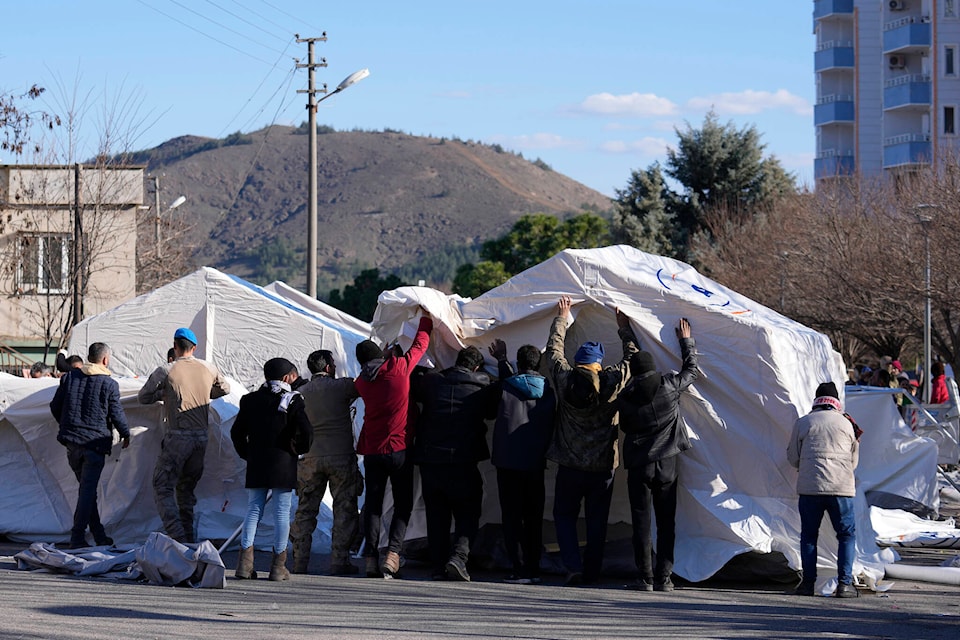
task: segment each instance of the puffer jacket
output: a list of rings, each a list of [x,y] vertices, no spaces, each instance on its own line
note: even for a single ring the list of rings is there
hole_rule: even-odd
[[[632,331],[628,328],[618,330],[623,344],[623,357],[617,365],[603,369],[599,374],[599,406],[578,407],[566,397],[567,382],[571,375],[576,375],[564,356],[564,341],[568,323],[564,317],[556,317],[552,323],[548,342],[544,353],[549,371],[549,379],[558,397],[557,416],[553,438],[547,452],[547,458],[562,465],[583,471],[598,472],[612,471],[618,466],[617,447],[618,428],[616,398],[629,380],[629,359],[638,349]]]
[[[112,429],[116,429],[122,438],[128,438],[130,434],[125,414],[120,403],[119,384],[111,377],[111,373],[104,365],[87,363],[81,369],[72,369],[61,378],[59,386],[49,406],[54,417],[59,423],[58,441],[65,445],[72,444],[87,447],[103,454],[109,454],[113,440]]]
[[[796,421],[787,448],[787,459],[792,466],[799,469],[797,492],[801,495],[823,495],[853,497],[855,493],[855,469],[858,463],[859,447],[851,422],[836,409],[816,409]]]
[[[552,388],[545,377],[535,372],[526,372],[515,375],[506,360],[499,362],[500,384],[500,396],[498,412],[493,432],[493,450],[491,462],[495,467],[513,470],[530,471],[544,468],[546,451],[552,435],[555,417],[556,399]]]
[[[698,358],[693,337],[679,340],[683,360],[680,373],[660,374],[660,382],[651,401],[644,397],[636,379],[632,380],[619,396],[618,401],[620,427],[624,434],[623,449],[624,467],[635,468],[676,455],[690,447],[689,437],[681,420],[679,406],[680,394],[699,377]]]
[[[414,381],[414,398],[423,404],[417,425],[414,446],[414,461],[418,464],[471,464],[489,458],[489,451],[487,446],[485,418],[493,418],[496,407],[496,399],[490,387],[491,381],[487,374],[479,371],[475,372],[456,365],[441,372],[423,375]]]

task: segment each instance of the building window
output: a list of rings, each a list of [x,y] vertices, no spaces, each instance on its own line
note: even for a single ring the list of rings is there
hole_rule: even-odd
[[[955,0],[944,0],[943,10],[943,14],[945,18],[957,18],[957,13],[956,4]]]
[[[956,135],[956,110],[954,106],[943,106],[943,133],[947,135]]]
[[[60,293],[66,291],[69,285],[69,254],[70,236],[59,234],[19,234],[19,288],[21,292],[52,293]]]
[[[953,45],[944,46],[944,76],[957,76],[957,46]]]

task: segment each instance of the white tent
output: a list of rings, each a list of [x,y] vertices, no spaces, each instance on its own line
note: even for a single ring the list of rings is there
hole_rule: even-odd
[[[560,295],[572,296],[575,322],[568,331],[568,359],[583,340],[602,340],[609,365],[622,355],[613,311],[618,307],[629,317],[642,348],[651,352],[661,370],[680,369],[680,353],[674,329],[682,316],[690,319],[699,352],[702,375],[680,404],[694,447],[681,457],[675,572],[693,582],[710,577],[734,556],[748,552],[781,552],[795,568],[799,566],[799,518],[796,505],[796,472],[786,461],[786,445],[794,420],[808,412],[818,383],[832,379],[842,389],[846,376],[842,361],[826,337],[740,295],[703,276],[684,263],[621,246],[589,250],[567,250],[472,301],[420,287],[405,287],[381,294],[373,327],[383,340],[412,336],[421,305],[437,320],[429,354],[442,367],[451,366],[460,347],[475,344],[483,353],[494,338],[504,339],[512,356],[523,343],[544,347]],[[902,431],[896,446],[889,436],[896,418],[864,400],[860,409],[886,421],[879,425],[865,424],[865,450],[858,473],[861,484],[880,485],[908,469],[909,477],[888,490],[908,490],[909,497],[930,505],[934,498],[936,446]],[[494,471],[484,463],[484,522],[499,522]],[[624,472],[618,472],[610,523],[630,523]],[[889,551],[883,558],[867,532],[860,531],[860,561],[874,566],[894,558]],[[550,518],[553,486],[548,478],[546,516]],[[832,564],[828,554],[821,559],[825,569]],[[875,459],[883,451],[881,469]],[[892,406],[888,396],[880,399]]]
[[[268,358],[285,357],[297,365],[302,375],[307,375],[306,356],[318,348],[332,351],[343,374],[354,376],[359,372],[354,357],[354,346],[369,336],[364,323],[318,302],[315,306],[308,306],[288,296],[284,297],[234,276],[205,267],[195,272],[80,323],[72,330],[68,352],[85,356],[89,343],[102,340],[112,348],[111,367],[117,375],[145,377],[166,360],[166,352],[172,345],[174,331],[181,326],[190,327],[198,337],[197,356],[215,363],[226,376],[238,380],[248,390],[262,384],[262,365]],[[293,291],[275,282],[274,287]]]

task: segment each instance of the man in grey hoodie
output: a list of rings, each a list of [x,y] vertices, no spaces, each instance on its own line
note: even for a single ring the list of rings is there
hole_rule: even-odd
[[[545,454],[552,435],[555,416],[555,394],[544,376],[538,372],[542,353],[532,345],[521,346],[517,352],[517,375],[508,361],[506,344],[497,338],[490,346],[489,352],[498,362],[500,382],[500,400],[493,435],[492,464],[496,466],[503,538],[513,570],[505,582],[516,584],[536,584],[540,582],[540,562],[542,550],[542,524],[545,500],[544,473],[546,461]]]

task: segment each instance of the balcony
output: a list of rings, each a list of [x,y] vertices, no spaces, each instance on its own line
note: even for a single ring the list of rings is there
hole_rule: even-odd
[[[929,134],[904,134],[884,139],[883,162],[884,168],[892,168],[900,166],[929,164],[931,159],[931,143]]]
[[[884,26],[883,41],[883,50],[884,54],[895,53],[922,52],[931,46],[932,30],[929,17],[906,17],[888,23]]]
[[[928,110],[931,104],[931,79],[929,75],[913,74],[908,74],[886,81],[884,91],[884,110],[889,110],[909,108]]]
[[[854,122],[855,116],[854,100],[852,95],[823,95],[814,108],[814,118],[816,127],[835,122]]]
[[[815,71],[820,72],[828,69],[837,68],[847,68],[852,69],[854,66],[855,58],[853,42],[829,41],[818,45],[815,55]]]
[[[847,175],[852,175],[856,169],[856,164],[854,154],[852,150],[847,150],[827,149],[817,155],[814,162],[815,175],[816,179],[823,179]]]
[[[815,0],[813,16],[815,20],[820,19],[837,14],[847,14],[852,16],[854,7],[854,0]]]

